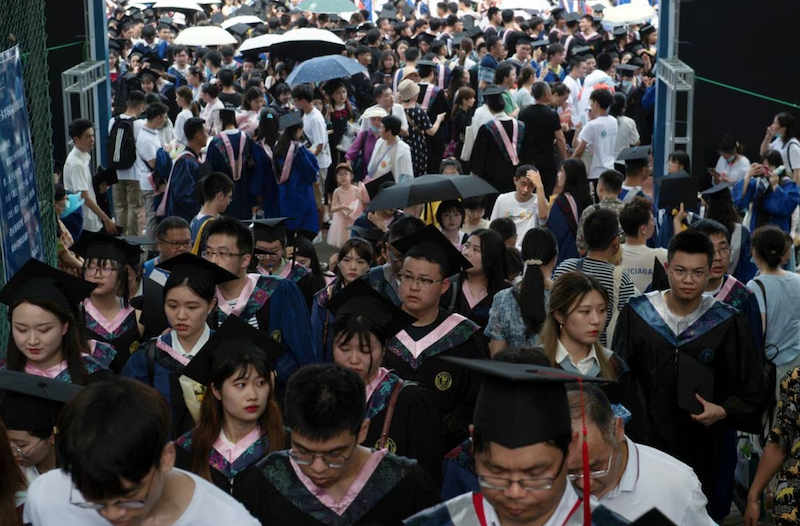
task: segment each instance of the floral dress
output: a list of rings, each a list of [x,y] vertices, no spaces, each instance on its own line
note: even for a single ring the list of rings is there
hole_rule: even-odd
[[[418,177],[427,173],[428,151],[426,137],[424,132],[432,127],[430,120],[426,112],[418,105],[412,108],[406,108],[405,110],[409,123],[409,132],[408,137],[404,139],[410,147],[413,163],[414,177]]]
[[[780,395],[773,427],[768,437],[768,441],[777,445],[786,453],[786,457],[778,473],[773,508],[774,523],[779,526],[800,524],[797,514],[798,506],[798,493],[800,486],[800,421],[798,413],[798,402],[800,398],[800,368],[795,368],[782,377],[780,388]]]

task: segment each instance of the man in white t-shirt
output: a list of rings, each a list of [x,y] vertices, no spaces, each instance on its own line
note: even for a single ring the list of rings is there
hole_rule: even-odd
[[[567,99],[567,106],[570,113],[572,128],[580,121],[580,116],[578,106],[579,97],[581,92],[583,79],[586,74],[585,64],[587,59],[579,54],[571,59],[570,64],[570,69],[569,73],[565,78],[563,83],[569,88],[569,95]]]
[[[625,205],[619,214],[619,222],[626,235],[625,242],[622,246],[623,254],[621,264],[623,269],[631,278],[637,290],[643,293],[652,284],[655,262],[662,264],[667,261],[667,250],[663,248],[651,248],[646,245],[647,240],[653,235],[655,228],[655,221],[652,211],[652,203],[644,198],[636,197]]]
[[[63,172],[64,187],[73,192],[79,192],[84,202],[82,209],[83,217],[83,231],[96,232],[103,230],[112,235],[116,235],[116,225],[97,204],[90,167],[91,156],[89,152],[94,148],[95,142],[94,124],[86,119],[76,119],[70,123],[68,131],[75,147],[70,151],[65,162]]]
[[[143,205],[138,175],[135,164],[126,169],[117,168],[116,172],[119,181],[114,188],[114,209],[116,221],[123,230],[123,235],[130,236],[139,236],[139,213]],[[108,127],[110,135],[115,122],[119,119],[133,119],[133,125],[134,139],[138,138],[139,133],[145,121],[139,118],[145,107],[145,93],[134,89],[128,95],[125,112],[111,119]]]
[[[375,98],[376,106],[385,110],[388,115],[392,115],[398,118],[401,122],[401,130],[400,135],[404,137],[408,137],[408,124],[405,111],[401,105],[394,102],[393,92],[391,87],[385,84],[380,84],[375,87]],[[362,119],[361,130],[367,130],[370,125],[368,119]]]
[[[315,187],[315,195],[320,213],[327,210],[322,206],[322,191],[325,187],[325,181],[327,177],[327,171],[332,162],[326,123],[322,114],[312,103],[314,96],[313,89],[308,85],[298,85],[293,88],[292,93],[295,107],[303,113],[303,131],[311,144],[310,150],[317,158],[319,169],[319,180]],[[322,216],[320,219],[322,224]]]
[[[157,102],[149,105],[146,111],[146,121],[140,130],[136,142],[137,158],[134,165],[136,169],[143,200],[146,216],[146,235],[150,240],[155,240],[155,231],[157,225],[155,203],[155,192],[154,183],[152,175],[155,168],[157,152],[163,146],[157,131],[168,121],[168,109],[166,105]]]
[[[618,126],[617,120],[608,114],[608,110],[613,100],[612,94],[607,89],[595,89],[590,96],[591,113],[596,117],[587,123],[580,131],[578,138],[578,144],[571,157],[580,159],[587,147],[592,150],[592,161],[588,173],[589,180],[597,180],[603,171],[614,168],[615,157],[614,152],[617,138]]]
[[[70,400],[61,413],[58,450],[61,467],[37,478],[28,490],[23,522],[35,526],[107,526],[111,524],[177,526],[258,526],[258,521],[234,498],[199,476],[174,468],[176,447],[170,440],[170,412],[165,400],[154,388],[136,380],[121,378],[111,382],[99,382],[87,387]]]
[[[529,230],[538,226],[546,221],[548,214],[548,205],[540,173],[531,165],[521,165],[517,170],[514,179],[515,191],[502,194],[496,200],[489,221],[504,217],[510,218],[514,221],[517,231],[517,247],[520,249],[525,233]]]

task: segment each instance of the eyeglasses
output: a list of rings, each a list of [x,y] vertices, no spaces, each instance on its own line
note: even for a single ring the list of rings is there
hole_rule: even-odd
[[[116,269],[112,267],[105,267],[101,268],[97,267],[85,267],[83,270],[85,275],[90,276],[95,276],[110,277]]]
[[[519,479],[515,480],[500,477],[479,475],[478,480],[481,487],[493,490],[504,491],[508,489],[515,483],[519,485],[524,490],[528,492],[548,490],[551,489],[554,483],[554,478],[548,477],[525,479]]]
[[[722,257],[731,253],[731,249],[730,246],[724,246],[726,247],[715,248],[715,253],[719,253]]]
[[[694,270],[688,270],[681,268],[671,269],[668,271],[675,277],[680,280],[684,279],[687,275],[691,277],[692,280],[698,282],[703,280],[707,276],[708,272],[707,270],[696,269]]]
[[[221,251],[217,252],[218,251],[210,251],[206,250],[201,252],[201,256],[205,259],[209,260],[217,256],[222,259],[228,259],[234,257],[240,257],[244,255],[240,253],[233,253]]]
[[[415,285],[422,291],[428,290],[433,284],[439,282],[443,282],[442,278],[439,280],[435,280],[428,278],[415,278],[411,276],[406,274],[399,275],[399,280],[402,285],[410,286]]]
[[[92,503],[84,501],[75,501],[73,498],[73,493],[75,489],[74,484],[71,489],[69,503],[83,509],[99,511],[112,507],[130,510],[143,509],[146,504],[150,493],[154,476],[151,477],[145,497],[141,500],[116,501],[110,504],[100,503]]]
[[[347,457],[341,454],[337,454],[333,455],[329,454],[311,453],[302,453],[298,452],[291,448],[288,455],[299,465],[304,466],[308,466],[312,464],[316,458],[319,458],[328,468],[335,469],[343,468],[348,460],[353,456]]]
[[[27,446],[25,451],[22,449],[15,445],[12,445],[12,450],[15,456],[22,459],[26,459],[32,450],[36,448],[44,439],[39,438],[39,440]]]
[[[594,479],[601,478],[606,476],[610,473],[612,464],[612,460],[614,455],[613,450],[609,457],[608,462],[606,468],[602,470],[590,471],[589,476],[590,479]],[[570,481],[574,481],[585,477],[582,471],[580,472],[570,472],[567,476]]]
[[[163,239],[159,239],[159,242],[163,243],[168,245],[174,249],[182,248],[189,249],[192,247],[192,239],[181,241],[168,241]]]

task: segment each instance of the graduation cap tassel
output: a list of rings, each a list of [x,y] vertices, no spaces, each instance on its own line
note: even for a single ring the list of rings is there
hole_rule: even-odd
[[[585,402],[582,379],[578,379],[581,404],[582,424],[582,446],[583,490],[584,526],[592,526],[590,506],[591,488],[589,457],[587,437]]]
[[[51,415],[51,421],[53,424],[52,431],[53,429],[53,435],[57,435],[58,431],[57,424],[57,412],[54,410],[52,401],[50,398],[47,387],[47,383],[42,382],[37,385],[41,389],[48,401],[49,410]]]

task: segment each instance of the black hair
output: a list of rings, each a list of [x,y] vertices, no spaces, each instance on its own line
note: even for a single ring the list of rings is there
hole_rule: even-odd
[[[505,257],[507,276],[507,280],[511,281],[517,278],[524,271],[524,266],[521,258],[520,251],[513,247],[505,246]]]
[[[560,167],[565,172],[565,178],[564,187],[562,193],[571,195],[576,202],[578,217],[582,214],[585,208],[590,204],[592,199],[589,191],[589,187],[585,164],[579,159],[568,158],[562,161]]]
[[[504,80],[510,76],[514,70],[514,66],[508,62],[503,62],[499,64],[495,70],[494,79],[494,83],[498,85],[502,84]]]
[[[601,109],[606,110],[610,107],[613,101],[613,97],[610,91],[603,89],[596,89],[592,91],[590,96],[590,100],[595,102],[599,105]]]
[[[211,97],[215,99],[219,96],[220,91],[218,86],[214,83],[207,82],[201,85],[201,91],[205,93]]]
[[[392,115],[387,116],[382,118],[381,122],[384,128],[395,136],[398,136],[400,133],[402,125],[400,119]]]
[[[619,227],[617,214],[611,210],[602,208],[595,211],[584,220],[584,236],[587,249],[593,251],[599,251],[606,250],[619,235]]]
[[[692,224],[690,228],[703,233],[710,237],[712,235],[723,235],[728,243],[731,244],[731,233],[726,226],[713,219],[703,219],[693,224]]]
[[[145,100],[145,95],[143,91],[137,90],[133,90],[128,93],[128,97],[126,103],[127,108],[133,108],[139,105],[144,104]]]
[[[298,100],[302,100],[310,103],[314,98],[314,93],[312,87],[303,83],[292,88],[292,95],[293,99]]]
[[[769,150],[763,154],[761,158],[762,162],[766,162],[770,166],[774,167],[778,167],[783,164],[783,160],[782,156],[780,152],[775,150]]]
[[[219,112],[220,121],[223,128],[224,129],[231,127],[236,128],[237,124],[235,111],[232,109],[228,109]]]
[[[79,118],[74,120],[70,123],[68,131],[69,137],[73,139],[82,137],[86,130],[93,128],[94,124],[90,120],[83,118]]]
[[[101,501],[123,496],[126,492],[121,483],[121,478],[134,483],[140,483],[154,468],[159,469],[163,450],[170,437],[170,410],[165,400],[155,389],[141,382],[126,378],[118,378],[113,381],[91,383],[73,398],[60,413],[58,426],[60,439],[56,442],[57,456],[62,470],[70,475],[75,488],[89,501]]]
[[[739,213],[733,203],[731,192],[729,188],[724,189],[710,194],[703,195],[706,203],[706,218],[716,220],[726,227],[733,236],[736,226],[741,220]]]
[[[491,221],[489,228],[499,233],[505,242],[509,239],[517,235],[516,225],[512,219],[505,217],[501,217]]]
[[[565,48],[562,44],[558,43],[553,43],[555,44],[550,44],[547,48],[547,56],[548,60],[553,56],[559,53],[565,52]]]
[[[211,62],[212,66],[216,68],[221,68],[222,64],[222,54],[218,51],[209,51],[203,58],[204,62]]]
[[[608,71],[612,67],[613,63],[613,58],[611,54],[603,52],[597,55],[596,60],[596,69],[603,71]]]
[[[717,150],[721,153],[732,153],[740,155],[744,153],[744,146],[737,141],[733,136],[729,135],[724,135]]]
[[[485,209],[487,205],[487,200],[486,196],[475,196],[471,197],[462,199],[462,204],[465,210],[472,210]]]
[[[626,235],[632,237],[638,237],[640,227],[647,225],[652,217],[652,203],[646,199],[641,197],[637,197],[625,205],[619,214],[619,222]]]
[[[191,117],[184,122],[184,133],[186,137],[187,141],[192,141],[197,135],[199,133],[205,130],[205,120],[201,118],[197,117]]]
[[[775,118],[780,126],[785,128],[785,132],[783,134],[781,138],[783,145],[787,145],[788,141],[795,137],[795,120],[793,115],[787,112],[781,112],[776,115]]]
[[[392,222],[389,227],[388,232],[388,239],[390,243],[407,236],[425,227],[425,223],[421,219],[411,216],[403,216]]]
[[[708,236],[695,230],[690,229],[679,233],[672,237],[668,246],[668,261],[671,262],[676,252],[683,252],[689,254],[701,254],[706,255],[709,268],[713,262],[715,251],[714,247]]]
[[[420,54],[420,50],[415,47],[411,47],[406,50],[405,55],[406,62],[413,62],[415,61],[419,58]]]
[[[521,87],[525,85],[532,79],[536,80],[536,72],[532,67],[528,66],[521,67],[521,69],[517,79],[517,85]]]
[[[334,364],[318,364],[304,367],[295,372],[290,378],[286,387],[284,399],[284,410],[285,422],[292,433],[314,441],[326,441],[346,432],[357,436],[364,420],[364,413],[366,405],[366,390],[363,380],[352,370]]]
[[[484,273],[487,279],[487,292],[491,297],[506,285],[507,271],[505,248],[504,241],[500,234],[493,230],[480,228],[474,231],[470,234],[468,240],[476,236],[480,238],[481,248],[481,260]]]
[[[177,216],[171,216],[163,219],[158,225],[155,232],[156,239],[163,239],[170,230],[179,229],[185,229],[190,230],[190,225],[184,218]]]
[[[462,204],[459,200],[456,199],[452,200],[445,200],[441,202],[436,211],[435,216],[437,222],[441,227],[442,223],[442,218],[445,212],[448,211],[454,210],[460,214],[462,219],[460,227],[462,226],[466,216],[465,210]]]
[[[780,228],[770,225],[758,228],[754,231],[751,242],[752,247],[758,257],[762,260],[772,269],[777,269],[781,264],[786,248],[786,236]]]
[[[609,169],[611,170],[606,170],[600,174],[599,181],[609,192],[617,194],[621,193],[624,178],[619,171]]]
[[[310,263],[309,267],[313,279],[315,290],[320,290],[326,287],[326,283],[320,263],[319,258],[312,241],[303,236],[298,236],[290,242],[294,247],[294,254],[310,258]]]
[[[156,35],[156,28],[150,25],[147,25],[141,29],[141,37],[144,38],[154,38]]]
[[[570,70],[571,70],[578,66],[586,61],[586,57],[580,55],[576,55],[571,58],[569,65]]]
[[[198,201],[203,203],[212,201],[220,191],[225,195],[234,192],[234,183],[227,175],[221,172],[211,172],[200,180],[197,185]]]
[[[255,244],[252,230],[245,226],[239,219],[224,216],[211,221],[205,229],[205,238],[208,239],[214,235],[223,235],[231,237],[236,240],[236,246],[239,253],[250,255],[254,253],[254,248]]]
[[[548,83],[541,81],[537,81],[532,85],[531,92],[532,95],[535,100],[538,100],[549,94],[551,91],[550,85]]]
[[[691,173],[691,159],[687,152],[680,150],[675,150],[669,154],[668,159],[670,161],[672,161],[681,166],[683,166],[683,168],[687,173]]]
[[[558,243],[553,232],[544,227],[537,227],[527,231],[523,238],[521,255],[523,262],[527,262],[524,277],[519,291],[514,291],[514,295],[519,305],[521,314],[526,326],[525,337],[530,338],[539,331],[546,318],[544,302],[546,288],[544,275],[541,271],[541,267],[551,262],[558,254]]]
[[[612,97],[612,103],[609,109],[609,114],[614,117],[619,117],[625,115],[626,108],[627,102],[627,98],[625,94],[620,92],[615,92]]]
[[[448,158],[442,160],[439,167],[440,173],[444,172],[445,168],[450,167],[454,167],[460,175],[464,172],[461,163],[456,159],[452,158]]]
[[[376,99],[376,100],[382,96],[383,92],[387,90],[392,88],[386,84],[381,83],[376,85],[375,86],[373,90],[373,98]]]
[[[275,145],[280,137],[279,124],[279,117],[278,113],[274,108],[266,107],[261,111],[258,129],[256,135],[256,139],[259,141],[263,141],[272,148]]]
[[[234,82],[234,74],[232,70],[228,68],[223,68],[217,73],[217,77],[223,87],[231,87]]]

